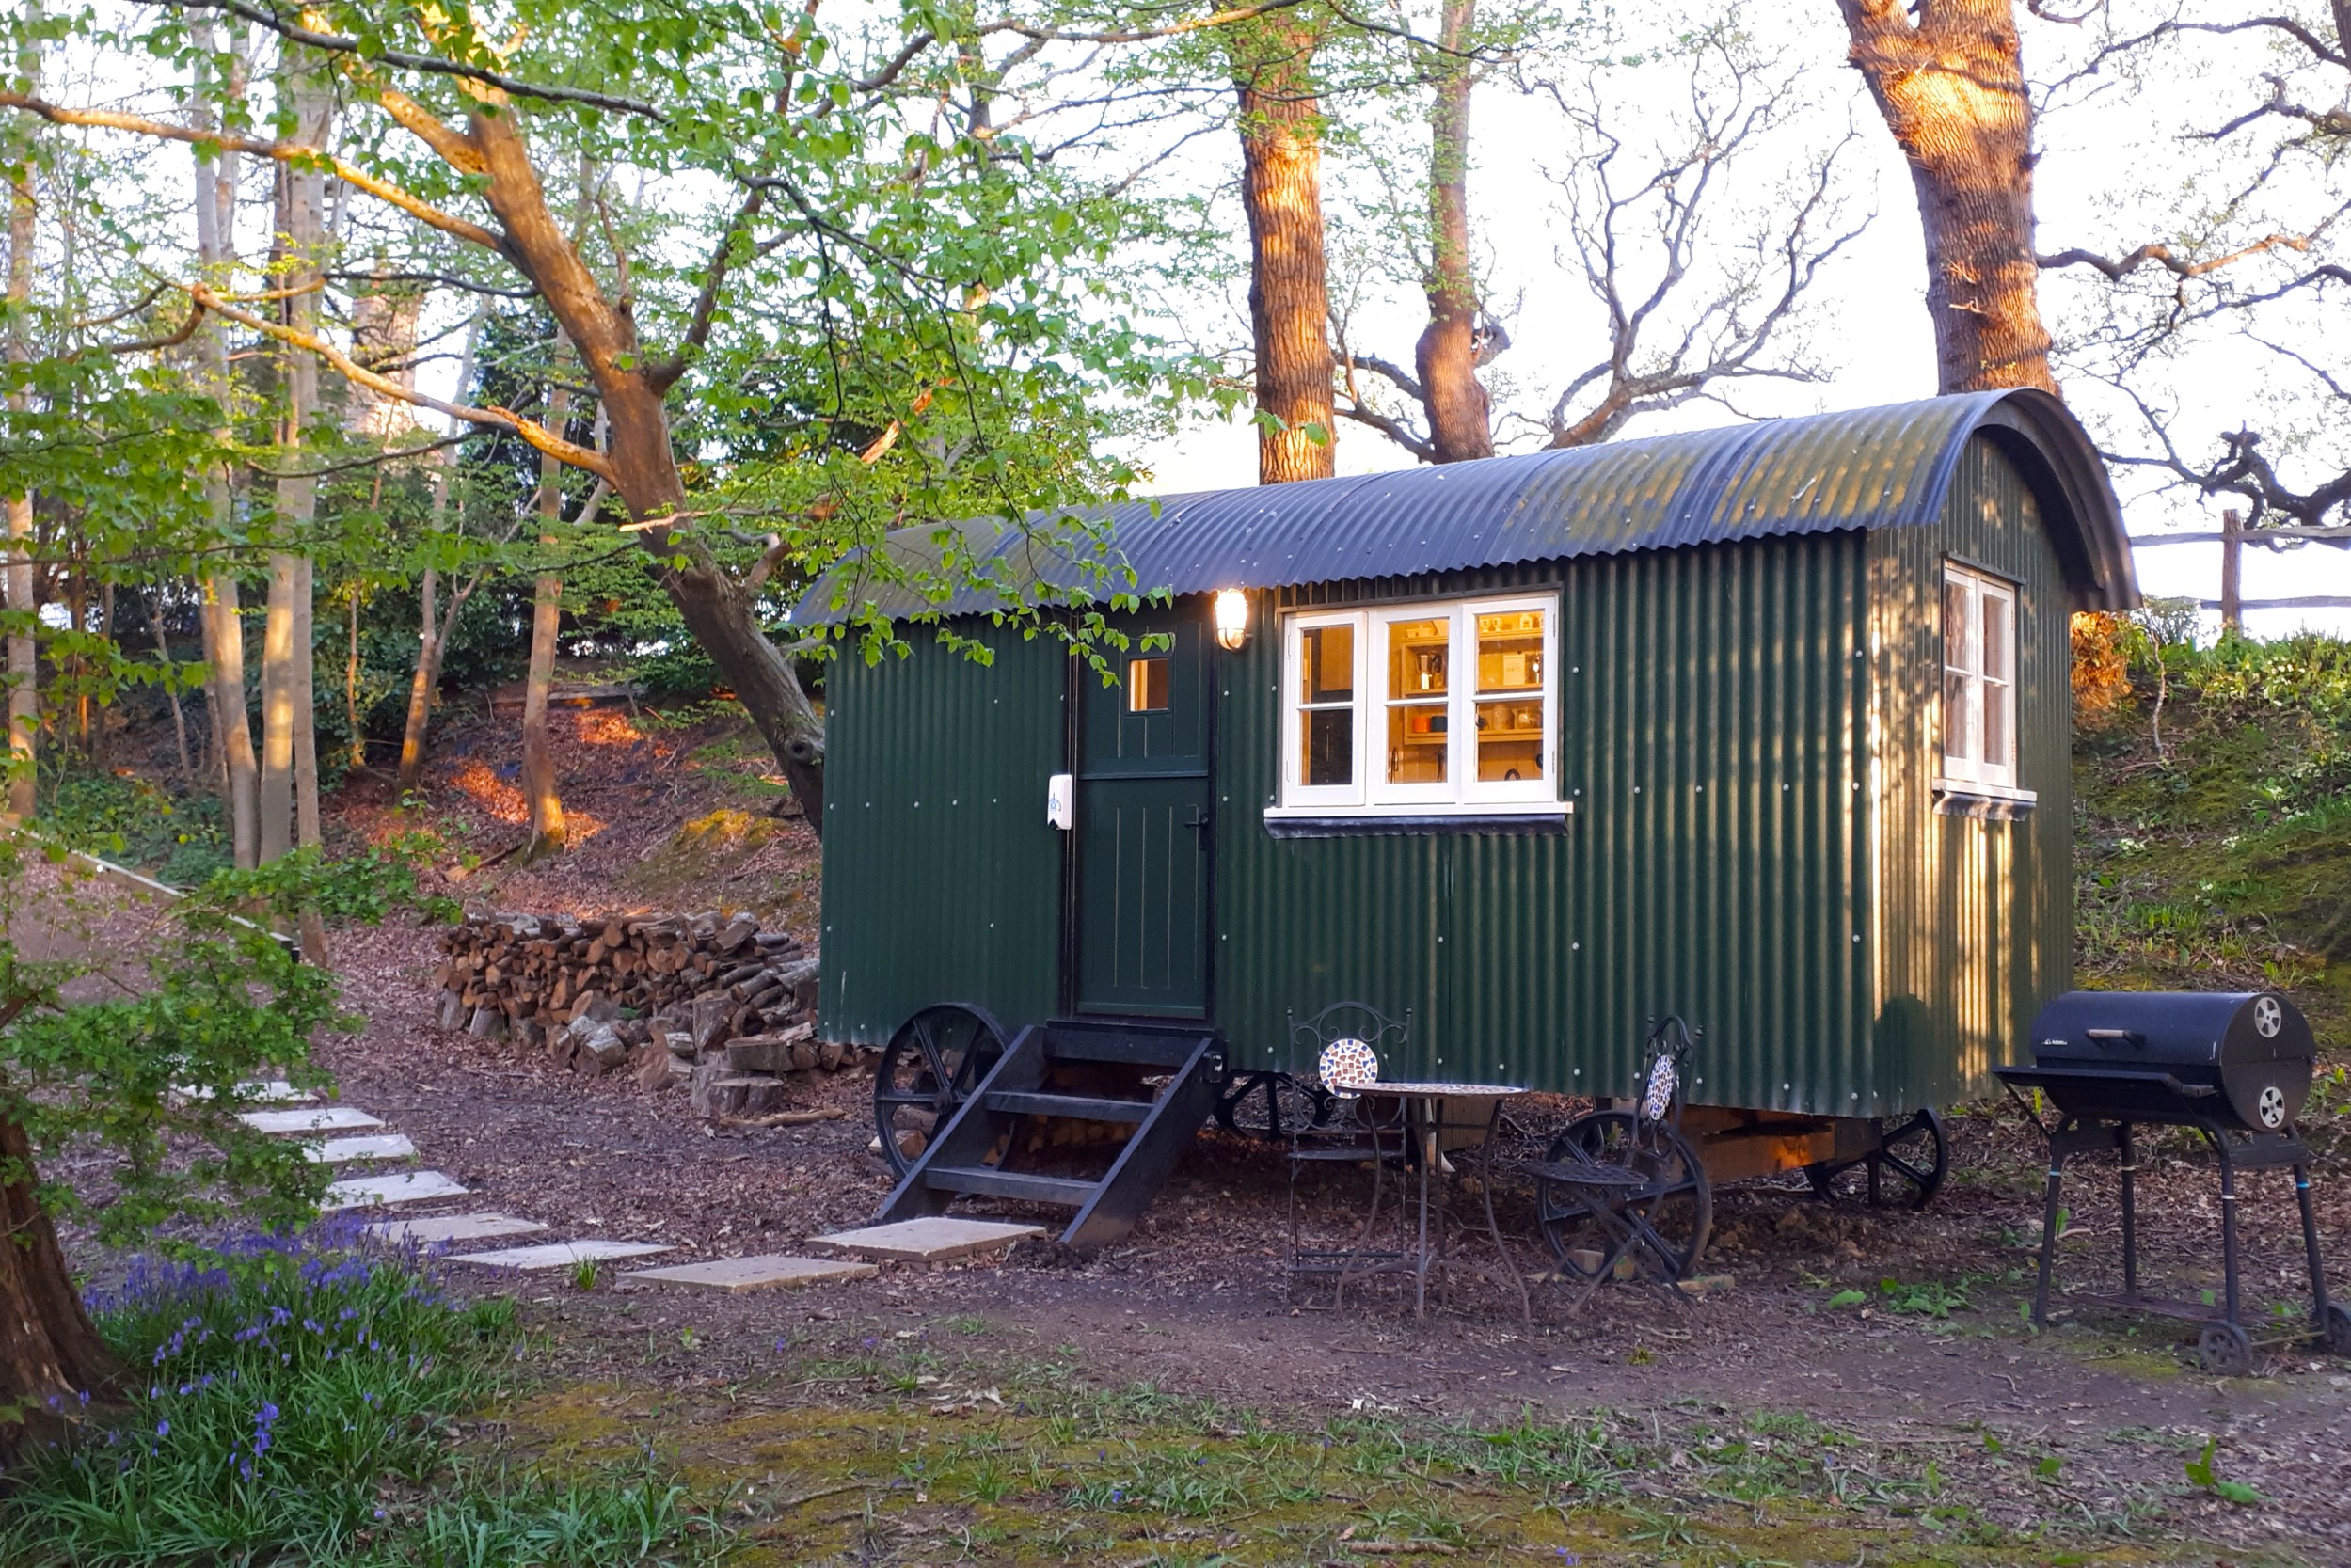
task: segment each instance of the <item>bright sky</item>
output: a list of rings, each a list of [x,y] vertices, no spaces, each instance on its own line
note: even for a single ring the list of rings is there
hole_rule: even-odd
[[[1804,71],[1812,109],[1750,177],[1757,190],[1853,123],[1861,136],[1849,150],[1852,214],[1877,214],[1868,230],[1822,277],[1809,341],[1828,378],[1820,384],[1750,383],[1736,395],[1740,413],[1764,416],[1860,406],[1932,395],[1933,365],[1919,226],[1907,171],[1853,71],[1842,66],[1847,38],[1832,6],[1821,0],[1798,9],[1756,13],[1755,24]],[[2261,95],[2259,54],[2199,50],[2193,82],[2186,68],[2136,87],[2105,78],[2043,120],[2037,197],[2044,249],[2080,243],[2112,254],[2179,232],[2186,194],[2182,132],[2213,125]],[[1546,169],[1566,132],[1557,114],[1502,83],[1485,84],[1476,99],[1471,198],[1490,298],[1501,307],[1514,345],[1492,368],[1522,389],[1517,406],[1540,405],[1600,351],[1605,339],[1581,277],[1557,254],[1565,239]],[[2160,402],[2181,407],[2176,439],[2200,460],[2212,435],[2245,424],[2278,431],[2278,360],[2264,349],[2217,339],[2146,377]],[[1254,433],[1239,424],[1199,427],[1142,453],[1158,492],[1240,486],[1255,483]],[[2245,597],[2351,594],[2351,550],[2309,546],[2290,552],[2246,551]],[[2137,551],[2138,578],[2149,594],[2217,597],[2219,546],[2184,544]],[[2219,505],[2176,492],[2154,495],[2141,474],[2116,474],[2133,534],[2216,530]],[[1423,306],[1415,289],[1356,316],[1357,346],[1408,365]],[[1625,135],[1632,149],[1665,133],[1679,77],[1626,82]],[[1344,473],[1406,467],[1411,456],[1364,426],[1342,421],[1337,463]],[[2043,282],[2044,309],[2061,337],[2088,323],[2090,274]],[[2093,381],[2067,376],[2069,399],[2103,432],[2130,435],[2129,406]],[[2254,635],[2279,636],[2306,626],[2351,634],[2351,612],[2323,610],[2248,612]],[[2270,328],[2305,334],[2294,346],[2337,364],[2351,346],[2330,312]],[[1733,422],[1721,405],[1700,403],[1629,427],[1628,435]],[[1203,185],[1237,179],[1237,150],[1222,138],[1200,144],[1196,174]],[[2027,21],[2027,61],[2078,40]],[[1332,176],[1326,202],[1346,200],[1346,170]],[[1420,157],[1422,144],[1406,139],[1396,152]],[[2151,115],[2150,93],[2168,108]]]

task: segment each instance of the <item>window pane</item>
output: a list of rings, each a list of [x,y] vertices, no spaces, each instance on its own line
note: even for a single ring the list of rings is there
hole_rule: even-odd
[[[1388,749],[1387,782],[1393,784],[1440,784],[1447,781],[1448,709],[1445,704],[1394,704],[1388,707]]]
[[[1355,752],[1353,729],[1354,710],[1342,707],[1302,711],[1300,716],[1302,749],[1299,771],[1300,782],[1307,786],[1344,786],[1352,784]]]
[[[1965,581],[1946,577],[1944,586],[1943,626],[1946,667],[1970,671],[1976,668],[1971,650],[1972,620],[1969,602],[1971,595]]]
[[[1127,711],[1135,713],[1163,711],[1169,707],[1168,660],[1164,657],[1130,658],[1126,670]]]
[[[1971,759],[1978,755],[1972,735],[1969,678],[1961,671],[1946,669],[1944,679],[1944,753],[1947,758]]]
[[[2009,678],[2011,670],[2009,646],[2012,625],[2013,602],[2004,594],[1983,594],[1980,597],[1982,608],[1982,673],[1991,678],[2004,680]]]
[[[1300,701],[1311,704],[1349,701],[1354,693],[1354,626],[1348,624],[1306,628],[1301,632],[1302,658]]]
[[[1477,776],[1480,782],[1534,781],[1543,778],[1545,750],[1542,724],[1543,706],[1539,696],[1521,701],[1480,702],[1477,705]]]
[[[2010,688],[2005,684],[1988,681],[1983,686],[1984,730],[1982,760],[1996,768],[2007,768],[2012,764],[2012,751],[2009,733],[2010,721],[2009,708]]]
[[[1477,623],[1478,641],[1477,689],[1480,692],[1540,690],[1542,680],[1543,611],[1519,610],[1479,615]]]
[[[1389,698],[1395,699],[1425,698],[1443,695],[1448,689],[1447,670],[1451,626],[1449,618],[1393,622],[1389,624]]]

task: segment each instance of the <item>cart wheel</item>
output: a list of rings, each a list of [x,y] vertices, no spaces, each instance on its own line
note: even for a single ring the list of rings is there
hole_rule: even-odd
[[[2318,1341],[2324,1349],[2340,1355],[2351,1355],[2351,1308],[2341,1303],[2329,1302],[2318,1329]]]
[[[1921,1211],[1932,1201],[1948,1173],[1947,1143],[1939,1115],[1931,1109],[1923,1109],[1893,1127],[1881,1126],[1878,1149],[1845,1162],[1820,1162],[1804,1167],[1815,1195],[1824,1201],[1865,1201],[1874,1208],[1895,1204]]]
[[[2205,1372],[2220,1376],[2242,1376],[2249,1370],[2252,1359],[2251,1343],[2247,1332],[2234,1323],[2215,1323],[2204,1327],[2200,1336],[2198,1346],[2199,1363]]]
[[[874,1094],[875,1121],[882,1153],[896,1174],[903,1175],[920,1154],[937,1127],[946,1121],[994,1065],[1006,1047],[1003,1029],[988,1010],[969,1004],[947,1003],[926,1007],[910,1018],[892,1035],[877,1068]]]
[[[1629,1112],[1599,1111],[1576,1118],[1556,1136],[1546,1153],[1546,1163],[1583,1162],[1634,1172],[1650,1179],[1639,1195],[1612,1207],[1573,1183],[1547,1179],[1537,1183],[1537,1220],[1562,1273],[1588,1282],[1596,1275],[1599,1264],[1614,1252],[1618,1236],[1610,1222],[1618,1212],[1645,1224],[1655,1234],[1670,1279],[1677,1281],[1692,1275],[1708,1239],[1711,1221],[1710,1188],[1695,1147],[1676,1130],[1654,1125],[1637,1136],[1636,1117]]]
[[[1295,1132],[1326,1125],[1338,1103],[1336,1098],[1318,1086],[1303,1085],[1290,1074],[1274,1070],[1239,1073],[1229,1079],[1213,1113],[1217,1122],[1227,1132],[1282,1143]]]

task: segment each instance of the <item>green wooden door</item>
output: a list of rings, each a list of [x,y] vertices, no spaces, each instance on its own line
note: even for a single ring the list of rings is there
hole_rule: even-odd
[[[1137,646],[1112,657],[1120,679],[1110,687],[1080,664],[1073,1000],[1078,1012],[1196,1017],[1206,1013],[1211,817],[1209,688],[1204,630],[1199,614],[1179,609],[1138,615],[1129,627]],[[1145,652],[1139,644],[1148,632],[1171,635],[1173,646]]]

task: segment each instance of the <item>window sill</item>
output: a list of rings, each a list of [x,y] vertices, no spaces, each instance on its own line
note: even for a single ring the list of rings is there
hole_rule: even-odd
[[[1269,837],[1286,839],[1458,834],[1554,834],[1565,832],[1574,806],[1573,801],[1552,801],[1517,806],[1502,804],[1446,808],[1393,809],[1270,807],[1264,811],[1264,828]]]
[[[2035,792],[2004,785],[1960,779],[1937,778],[1932,784],[1938,814],[1998,821],[2015,820],[2029,815],[2038,803]]]

